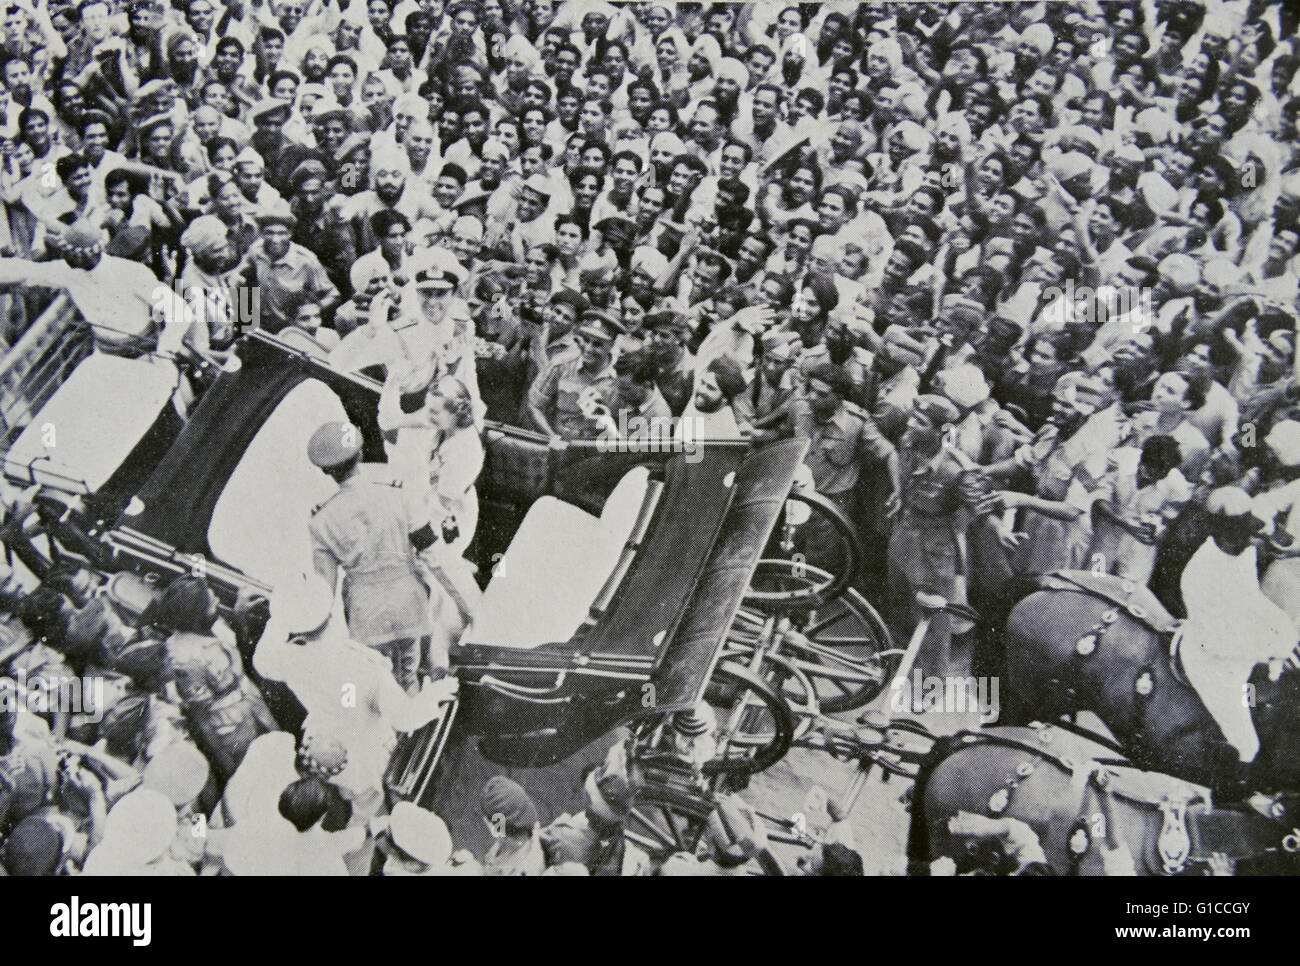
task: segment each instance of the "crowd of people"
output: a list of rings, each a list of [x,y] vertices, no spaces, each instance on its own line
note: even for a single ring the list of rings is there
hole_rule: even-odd
[[[288,683],[320,727],[299,744],[275,727],[202,580],[176,580],[129,634],[114,606],[63,574],[17,604],[12,662],[114,667],[141,688],[116,753],[111,728],[75,746],[12,726],[0,779],[4,868],[17,870],[110,867],[368,870],[378,848],[386,871],[617,874],[641,867],[617,835],[630,801],[627,770],[603,765],[587,784],[586,811],[543,828],[525,791],[504,777],[484,788],[484,816],[505,816],[491,856],[457,853],[437,815],[384,805],[381,782],[393,735],[433,720],[454,686],[438,677],[475,583],[463,554],[474,533],[484,417],[562,439],[807,440],[809,484],[846,512],[870,548],[862,584],[904,635],[917,618],[916,594],[982,603],[1023,575],[1082,568],[1148,587],[1187,627],[1187,674],[1244,762],[1259,749],[1239,688],[1256,663],[1290,658],[1300,615],[1300,273],[1300,9],[1279,0],[1121,0],[1077,3],[605,2],[601,0],[12,0],[0,46],[1,337],[12,346],[32,322],[31,285],[64,289],[105,353],[154,351],[220,366],[245,330],[276,332],[342,369],[383,376],[380,420],[393,458],[429,481],[426,516],[412,521],[406,500],[355,475],[361,446],[338,424],[313,441],[312,460],[341,486],[310,524],[320,577],[353,579],[346,635],[308,604],[283,637],[315,648],[259,647],[259,675]],[[751,870],[760,835],[739,801],[710,820],[710,855],[673,862],[675,872]],[[202,814],[220,798],[229,826],[224,850],[158,831]],[[969,674],[970,657],[948,629],[922,655],[929,674]],[[194,732],[164,759],[148,751],[170,707]],[[813,864],[822,874],[850,874],[862,861],[840,840]],[[369,699],[339,719],[335,682],[368,680]],[[443,618],[425,613],[417,571],[443,588]],[[809,559],[832,568],[834,549],[810,528]],[[272,824],[277,848],[238,829]]]

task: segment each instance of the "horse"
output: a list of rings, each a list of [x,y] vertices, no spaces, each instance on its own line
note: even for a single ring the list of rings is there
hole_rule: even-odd
[[[1036,833],[1048,864],[1057,875],[1106,875],[1102,848],[1120,843],[1126,846],[1138,875],[1201,875],[1217,852],[1235,860],[1239,874],[1276,872],[1278,863],[1288,864],[1300,848],[1300,837],[1285,824],[1247,809],[1215,808],[1210,790],[1180,779],[1137,769],[1102,744],[1059,726],[1039,724],[1033,727],[993,726],[940,739],[922,764],[914,791],[907,847],[911,874],[927,874],[932,860],[951,856],[959,867],[999,857],[993,844],[952,834],[948,823],[959,811],[1022,820]]]
[[[1197,782],[1234,796],[1247,791],[1273,792],[1300,788],[1300,749],[1292,738],[1300,728],[1300,674],[1290,661],[1278,681],[1271,679],[1266,665],[1257,665],[1242,696],[1250,705],[1261,748],[1254,762],[1243,764],[1194,689],[1184,678],[1170,647],[1177,624],[1148,590],[1106,575],[1070,571],[1041,578],[1038,589],[1014,604],[1006,623],[1000,722],[1056,721],[1085,709],[1098,715],[1134,764]]]

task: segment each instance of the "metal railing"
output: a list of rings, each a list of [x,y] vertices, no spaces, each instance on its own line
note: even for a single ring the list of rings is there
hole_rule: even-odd
[[[42,314],[38,317],[0,361],[0,449],[7,449],[75,368],[93,349],[93,337],[65,292],[59,292]]]

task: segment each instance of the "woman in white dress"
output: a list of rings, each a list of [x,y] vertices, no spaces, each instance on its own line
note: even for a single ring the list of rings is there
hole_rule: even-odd
[[[478,407],[467,385],[456,376],[444,376],[435,380],[428,391],[424,408],[413,413],[401,412],[399,382],[389,379],[380,396],[378,419],[389,445],[389,461],[412,496],[412,520],[426,519],[436,540],[418,556],[430,584],[434,622],[439,631],[425,660],[426,670],[447,667],[447,649],[469,627],[482,597],[474,577],[475,567],[463,556],[478,524],[478,499],[475,484],[484,464],[484,451],[480,434]]]

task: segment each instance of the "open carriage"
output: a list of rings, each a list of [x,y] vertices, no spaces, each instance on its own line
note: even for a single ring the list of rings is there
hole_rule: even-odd
[[[718,754],[702,769],[707,776],[740,776],[768,767],[784,755],[813,710],[847,710],[865,703],[883,688],[897,655],[878,616],[849,585],[861,553],[853,527],[829,503],[795,485],[806,442],[794,439],[755,450],[743,443],[698,441],[685,453],[667,445],[623,449],[603,441],[561,444],[512,426],[488,424],[478,530],[470,551],[485,591],[480,613],[450,659],[461,685],[456,703],[437,725],[403,743],[389,776],[394,796],[426,801],[448,736],[473,737],[483,758],[512,769],[553,766],[623,725],[648,742],[671,714],[706,700],[718,710]],[[335,371],[309,341],[253,331],[237,343],[236,358],[182,419],[180,369],[166,360],[89,356],[11,438],[3,466],[10,493],[36,485],[41,526],[33,541],[9,540],[24,556],[69,558],[101,575],[128,570],[159,586],[182,573],[204,573],[228,612],[249,595],[271,596],[275,575],[311,569],[309,511],[331,495],[336,485],[306,460],[306,440],[324,420],[348,419],[362,430],[366,463],[386,460],[376,415],[380,383],[367,375]],[[842,541],[842,570],[826,571],[801,558],[796,531],[815,514]],[[286,691],[266,683],[268,702],[283,726],[293,728],[302,712]],[[256,630],[244,628],[244,657],[251,674]]]

